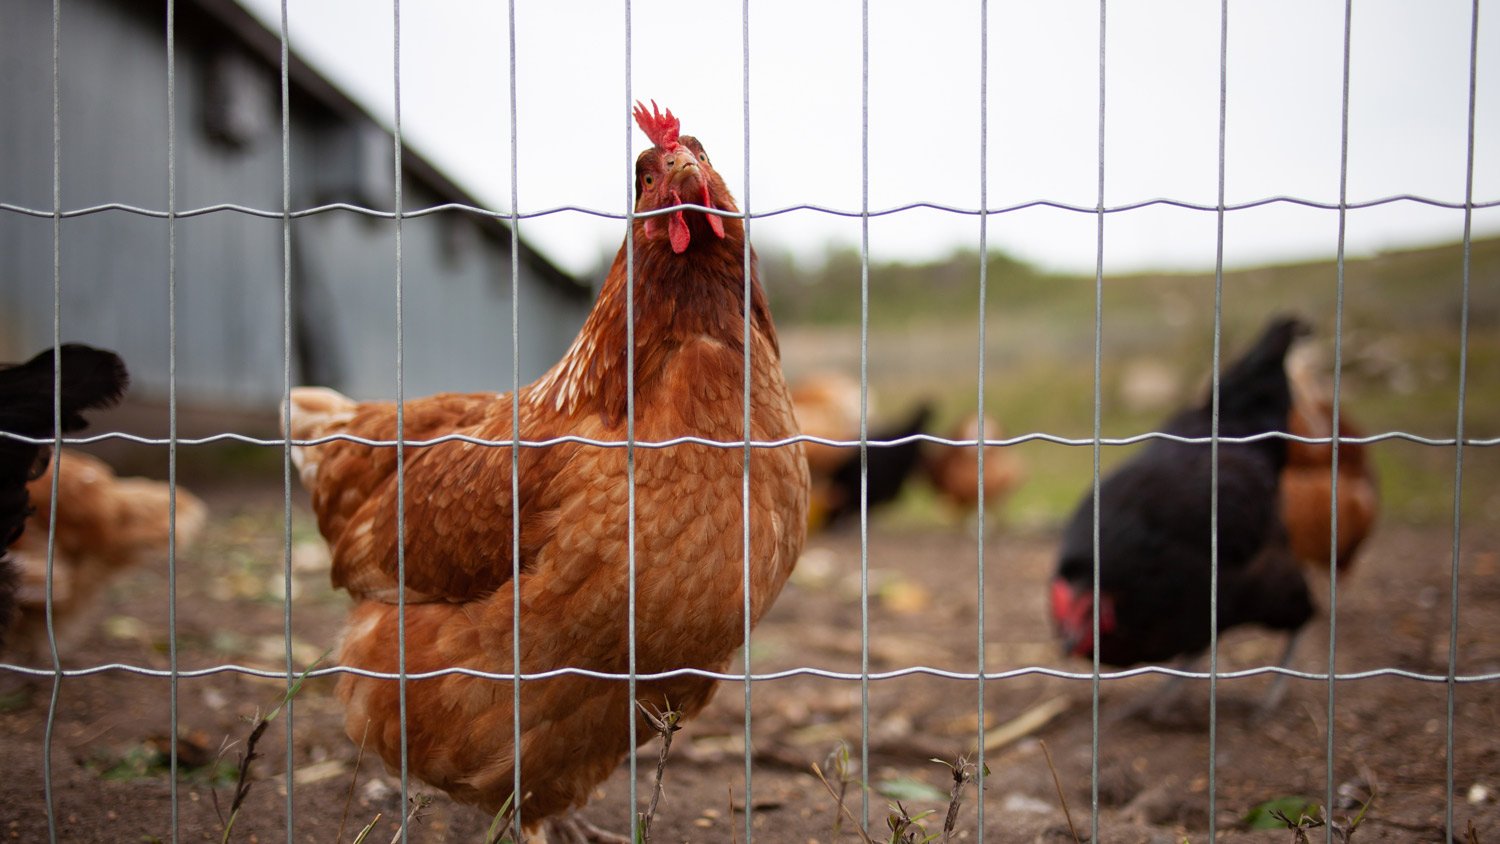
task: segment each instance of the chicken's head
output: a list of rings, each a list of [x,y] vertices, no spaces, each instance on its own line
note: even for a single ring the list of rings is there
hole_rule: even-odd
[[[1093,598],[1092,589],[1083,589],[1066,579],[1060,577],[1053,580],[1051,588],[1051,612],[1055,628],[1062,641],[1064,654],[1086,658],[1092,657],[1094,652],[1093,633]],[[1101,637],[1108,636],[1116,627],[1113,597],[1107,593],[1100,593],[1099,624]]]
[[[695,137],[679,134],[680,123],[670,110],[659,111],[653,100],[650,110],[638,102],[633,113],[637,123],[655,146],[641,153],[636,162],[636,214],[684,204],[692,204],[711,209],[734,211],[738,210],[721,177],[715,172],[701,143]],[[694,237],[725,237],[725,220],[719,215],[679,210],[666,215],[647,217],[644,221],[645,236],[652,241],[666,236],[674,253],[683,253],[689,248]]]

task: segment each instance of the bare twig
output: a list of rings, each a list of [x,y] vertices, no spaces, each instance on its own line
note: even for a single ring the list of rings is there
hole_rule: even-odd
[[[1291,820],[1286,814],[1278,809],[1269,812],[1272,816],[1283,822],[1293,833],[1293,844],[1310,844],[1309,830],[1322,827],[1326,824],[1321,817],[1310,816],[1303,812],[1296,821]]]
[[[308,666],[288,688],[276,705],[264,715],[257,718],[249,736],[238,768],[234,799],[231,804],[227,822],[220,816],[220,820],[224,825],[221,842],[228,842],[239,812],[250,790],[251,782],[249,774],[250,764],[257,756],[255,748],[271,723],[285,706],[298,694],[310,672],[327,657],[329,650]],[[226,742],[221,750],[221,755],[231,744]],[[215,790],[213,796],[217,813],[217,795]]]
[[[662,742],[655,774],[653,793],[647,810],[640,818],[641,841],[645,844],[649,844],[651,825],[657,810],[663,791],[664,772],[670,749],[673,734],[680,729],[682,712],[669,708],[661,710],[645,701],[637,701],[637,706],[660,738]]]
[[[950,800],[943,828],[942,841],[950,841],[955,828],[964,786],[973,779],[975,768],[966,755],[961,755],[952,763],[939,759],[932,760],[950,768],[953,778],[950,795]],[[988,774],[988,765],[985,772]]]
[[[1062,807],[1069,830],[1076,844],[1082,844],[1072,819],[1060,781],[1049,750],[1045,741],[1039,741],[1053,778],[1055,787]]]
[[[411,807],[406,817],[405,826],[410,827],[418,818],[421,811],[427,808],[432,798],[425,794],[409,798]],[[390,844],[397,844],[401,841],[402,830],[399,825],[391,840]]]
[[[838,804],[838,807],[842,812],[854,825],[855,830],[864,844],[875,844],[872,838],[844,803],[840,794],[828,780],[815,762],[811,767],[815,775]]]
[[[251,762],[257,757],[256,746],[270,724],[270,718],[275,714],[275,710],[269,715],[258,719],[247,740],[245,751],[241,757],[237,775],[234,798],[231,804],[228,819],[224,826],[221,842],[228,842],[240,809],[250,790],[251,782],[249,771]]]
[[[726,783],[727,801],[728,811],[725,816],[729,821],[728,825],[731,837],[730,844],[737,844],[737,840],[736,825],[733,820],[734,816],[733,787],[730,783]]]
[[[838,788],[835,797],[837,805],[835,809],[831,838],[837,840],[841,832],[847,788],[851,778],[849,774],[850,759],[848,745],[841,739],[826,758],[824,763],[832,773],[836,775]]]
[[[367,742],[370,721],[368,718],[364,728],[356,760],[352,774],[336,837],[335,844],[340,844],[355,793],[358,775]]]
[[[1010,720],[986,732],[983,738],[983,746],[986,751],[994,751],[1034,733],[1063,713],[1072,705],[1070,699],[1065,696],[1058,696],[1036,705]]]

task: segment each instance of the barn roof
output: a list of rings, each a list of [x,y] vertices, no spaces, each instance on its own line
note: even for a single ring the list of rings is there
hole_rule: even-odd
[[[176,29],[191,37],[195,27],[221,30],[243,45],[250,54],[279,73],[281,58],[281,41],[279,33],[273,32],[234,0],[190,0],[177,6]],[[288,84],[296,93],[307,97],[341,119],[354,123],[365,122],[389,131],[373,114],[289,49],[288,54]],[[484,208],[479,200],[403,140],[402,172],[406,178],[416,181],[437,195],[444,202]],[[520,238],[520,261],[540,280],[570,295],[586,299],[593,293],[590,285],[558,267]],[[489,216],[476,215],[480,230],[509,246],[512,230],[505,220]]]

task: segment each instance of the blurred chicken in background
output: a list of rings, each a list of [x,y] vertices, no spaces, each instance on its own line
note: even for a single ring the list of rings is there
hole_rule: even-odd
[[[114,353],[78,344],[62,344],[57,351],[47,349],[20,365],[0,366],[0,431],[37,439],[80,430],[88,425],[82,411],[110,407],[121,399],[129,380],[123,361]],[[26,561],[13,551],[6,555],[3,546],[15,546],[33,519],[34,501],[27,484],[45,470],[52,448],[8,438],[0,438],[0,646],[4,648],[18,596],[23,604],[27,586],[21,581]],[[47,528],[44,516],[42,530]]]
[[[1281,479],[1281,510],[1292,550],[1305,565],[1327,570],[1331,551],[1342,574],[1351,566],[1356,551],[1373,529],[1380,510],[1379,482],[1365,444],[1346,442],[1342,439],[1366,435],[1341,403],[1338,426],[1339,437],[1337,483],[1337,545],[1332,544],[1333,444],[1312,444],[1288,441],[1285,467]],[[1294,355],[1287,361],[1293,400],[1287,430],[1290,434],[1311,438],[1332,437],[1334,407],[1329,388],[1322,384],[1305,356]]]
[[[906,484],[919,470],[926,441],[918,439],[891,445],[868,445],[863,463],[858,446],[843,448],[843,459],[826,475],[814,471],[808,524],[814,529],[831,529],[848,520],[857,519],[861,508],[861,488],[865,485],[865,506],[870,512],[897,499]],[[885,443],[924,433],[933,413],[932,402],[921,401],[898,423],[869,431],[867,439],[869,443]]]
[[[56,529],[53,551],[52,599],[54,626],[61,633],[81,633],[79,621],[109,580],[128,568],[167,558],[169,531],[169,486],[165,482],[133,477],[119,478],[104,461],[76,450],[60,451],[56,499],[52,498],[52,464],[27,485],[33,509],[24,532],[9,548],[10,557],[20,567],[20,585],[17,593],[18,615],[13,631],[15,652],[22,657],[41,658],[48,650],[45,625],[47,549],[51,511],[56,509]],[[176,551],[179,555],[195,543],[207,522],[207,508],[197,496],[179,486],[176,491]]]
[[[857,440],[859,433],[861,394],[859,382],[841,371],[823,370],[802,377],[789,386],[794,414],[804,435],[833,440]],[[815,479],[829,477],[847,458],[849,448],[805,441],[804,446],[809,468]]]
[[[988,445],[983,447],[983,475],[981,479],[977,447],[968,447],[928,444],[923,465],[938,497],[946,501],[959,518],[978,525],[981,483],[986,514],[996,512],[1023,478],[1024,472],[1019,459],[1012,451],[1000,446]],[[981,419],[977,412],[970,412],[945,437],[951,440],[993,441],[1003,438],[1004,434],[998,422],[987,414]]]

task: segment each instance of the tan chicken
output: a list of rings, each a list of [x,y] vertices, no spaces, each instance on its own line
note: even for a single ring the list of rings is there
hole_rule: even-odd
[[[980,478],[976,448],[941,445],[929,445],[924,466],[938,496],[948,502],[960,517],[975,518],[978,513]],[[1020,462],[1012,450],[999,446],[985,446],[983,485],[985,509],[991,512],[999,508],[1024,475]],[[999,423],[986,414],[982,421],[976,412],[970,412],[945,437],[952,440],[997,441],[1004,436]]]
[[[1347,571],[1358,548],[1373,529],[1379,513],[1378,480],[1364,443],[1340,442],[1337,499],[1338,538],[1335,550],[1331,542],[1333,445],[1287,441],[1287,461],[1281,477],[1281,509],[1293,553],[1307,565],[1327,569],[1332,549],[1339,572]],[[1332,431],[1333,402],[1312,381],[1305,369],[1292,367],[1293,406],[1288,421],[1288,433],[1309,438],[1328,438]],[[1361,437],[1365,434],[1349,416],[1347,409],[1340,408],[1339,437]]]
[[[355,598],[339,659],[346,666],[397,673],[398,596],[404,593],[408,673],[460,667],[504,674],[514,671],[513,608],[519,592],[520,669],[528,673],[571,667],[618,674],[629,670],[627,450],[572,443],[522,448],[514,478],[511,448],[454,443],[404,448],[404,584],[398,578],[397,449],[337,441],[293,451],[333,557],[332,582]],[[744,449],[689,444],[634,450],[636,671],[647,673],[683,668],[723,670],[744,639],[744,567],[749,566],[751,624],[772,606],[804,543],[809,476],[800,444],[751,450],[749,473],[749,560],[743,558],[742,496]],[[767,301],[752,264],[749,337],[744,337],[744,227],[740,220],[689,209],[636,219],[631,229],[635,312],[634,435],[645,442],[691,435],[723,442],[743,440],[744,348],[750,344],[751,440],[778,440],[797,434]],[[405,732],[411,774],[491,814],[512,798],[514,765],[520,764],[520,822],[529,835],[544,824],[558,837],[599,833],[573,813],[632,750],[628,729],[635,718],[638,743],[652,737],[624,682],[570,675],[522,683],[520,712],[513,711],[511,683],[459,675],[407,683]],[[539,379],[513,394],[444,394],[405,402],[403,436],[414,441],[452,434],[502,441],[513,439],[512,415],[518,408],[521,439],[532,441],[571,435],[620,443],[627,437],[626,250],[622,246],[590,316],[565,356]],[[735,203],[698,140],[678,133],[678,120],[652,106],[635,110],[637,122],[655,145],[636,160],[637,214],[686,203],[733,212]],[[343,433],[392,441],[397,435],[395,403],[353,401],[330,390],[304,387],[291,394],[291,433],[298,441]],[[397,766],[402,748],[397,681],[346,675],[338,683],[349,735]],[[711,699],[715,681],[685,676],[637,683],[638,700],[692,716]],[[519,720],[520,748],[512,746],[514,718]],[[519,545],[513,545],[513,519],[519,519]]]
[[[808,374],[791,385],[791,400],[802,434],[831,440],[851,441],[859,438],[861,394],[859,381],[839,371],[825,370]],[[808,442],[803,445],[813,478],[825,478],[833,474],[848,458],[851,448]]]
[[[18,595],[19,617],[14,632],[16,652],[38,658],[49,649],[45,637],[46,565],[50,512],[57,509],[52,591],[54,624],[60,636],[78,632],[76,622],[92,605],[98,592],[119,572],[147,562],[165,560],[168,548],[169,492],[167,483],[143,478],[120,478],[100,459],[74,450],[61,450],[57,498],[52,499],[52,464],[27,486],[34,511],[27,520],[25,532],[8,550],[22,572]],[[176,551],[180,554],[189,549],[202,533],[208,510],[199,498],[179,485],[176,502]]]

